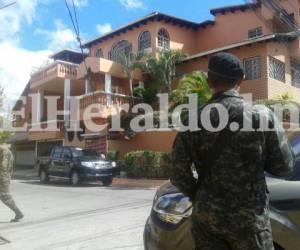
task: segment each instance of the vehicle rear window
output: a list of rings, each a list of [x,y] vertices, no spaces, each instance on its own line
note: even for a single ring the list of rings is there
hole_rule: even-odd
[[[71,153],[69,149],[67,148],[66,147],[63,151],[63,158],[70,158],[71,157]]]
[[[53,150],[53,152],[52,157],[55,158],[60,158],[63,150],[63,148],[59,147],[55,147]]]

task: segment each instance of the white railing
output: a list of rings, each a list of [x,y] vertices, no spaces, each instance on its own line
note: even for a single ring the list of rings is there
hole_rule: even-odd
[[[67,77],[76,78],[77,76],[77,72],[78,64],[75,64],[58,60],[37,71],[31,75],[31,82],[35,82],[43,80],[48,78],[52,76],[53,77]]]
[[[140,103],[140,99],[134,97],[121,94],[109,93],[107,93],[103,91],[94,91],[96,92],[89,93],[78,97],[80,100],[80,108],[83,109],[87,107],[92,104],[115,105],[129,104],[131,107],[139,103]]]

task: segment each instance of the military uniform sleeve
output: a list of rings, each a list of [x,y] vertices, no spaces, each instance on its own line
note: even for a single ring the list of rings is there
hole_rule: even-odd
[[[13,172],[14,161],[14,157],[12,153],[10,152],[12,151],[8,151],[8,169],[10,177],[12,176]]]
[[[266,131],[266,160],[265,171],[275,176],[282,177],[292,174],[294,167],[295,161],[295,157],[290,144],[283,128],[273,113],[272,112],[272,116],[271,122],[274,128],[274,131]]]
[[[191,169],[192,162],[191,151],[188,139],[188,133],[178,133],[175,141],[173,146],[172,159],[171,178],[171,183],[177,187],[183,193],[192,199],[193,199],[195,194],[197,185]]]

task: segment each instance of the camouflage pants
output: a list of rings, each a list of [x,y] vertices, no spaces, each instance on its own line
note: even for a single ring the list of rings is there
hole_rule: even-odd
[[[254,226],[242,227],[237,228],[236,225],[232,224],[233,221],[227,221],[224,227],[221,222],[217,220],[215,216],[208,213],[192,215],[192,232],[195,242],[196,246],[196,250],[274,250],[272,234],[270,222],[268,218],[262,218],[262,220],[257,222],[258,225],[254,224]]]
[[[20,210],[15,203],[10,193],[8,185],[1,185],[0,188],[0,200],[16,214],[20,214],[21,212]]]

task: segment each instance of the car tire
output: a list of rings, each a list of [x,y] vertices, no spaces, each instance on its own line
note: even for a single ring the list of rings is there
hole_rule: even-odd
[[[77,186],[81,183],[79,175],[77,171],[72,171],[70,177],[70,182],[72,186]]]
[[[40,176],[40,182],[44,184],[49,182],[49,177],[47,172],[45,168],[42,168],[40,171],[39,178]]]
[[[102,182],[104,186],[110,186],[112,184],[113,180],[113,178],[107,178],[102,181]]]

